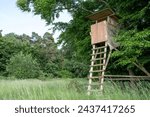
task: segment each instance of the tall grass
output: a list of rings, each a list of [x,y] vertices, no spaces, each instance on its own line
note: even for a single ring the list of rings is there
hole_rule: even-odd
[[[104,86],[104,91],[103,95],[101,95],[98,93],[96,93],[96,92],[89,96],[87,94],[87,88],[85,84],[85,83],[89,82],[85,79],[73,79],[75,80],[69,79],[52,79],[48,81],[32,80],[0,80],[0,99],[8,99],[27,100],[78,100],[101,99],[150,99],[150,95],[149,91],[150,85],[147,83],[143,83],[141,82],[137,83],[136,87],[132,87],[132,88],[127,84],[126,83],[124,87],[117,83],[109,82],[105,82]]]

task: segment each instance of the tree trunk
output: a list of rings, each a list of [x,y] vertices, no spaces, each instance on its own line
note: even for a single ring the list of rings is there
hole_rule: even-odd
[[[129,75],[134,76],[135,75],[133,71],[131,69],[127,68],[127,70],[129,74]]]
[[[136,84],[135,86],[135,82],[132,77],[131,78],[130,83],[130,87],[133,88],[135,88]],[[133,71],[131,69],[127,68],[127,70],[130,76],[133,76],[135,75]]]

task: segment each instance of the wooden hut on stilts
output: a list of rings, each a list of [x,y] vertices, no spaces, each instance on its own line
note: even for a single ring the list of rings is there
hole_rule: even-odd
[[[110,56],[113,49],[117,49],[116,48],[118,45],[113,39],[112,37],[116,34],[118,27],[117,19],[118,21],[118,19],[114,12],[110,9],[105,9],[101,11],[96,13],[89,16],[87,17],[90,19],[94,21],[95,21],[95,23],[91,25],[91,34],[90,32],[91,37],[92,51],[91,57],[92,56],[90,68],[89,75],[88,93],[89,96],[93,91],[97,91],[98,90],[94,90],[92,80],[94,79],[98,79],[99,90],[98,91],[102,92],[103,90],[103,85],[105,72],[107,65],[109,61]]]

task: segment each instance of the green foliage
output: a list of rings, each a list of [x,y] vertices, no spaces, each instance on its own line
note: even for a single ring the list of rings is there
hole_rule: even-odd
[[[67,70],[59,70],[61,71],[57,71],[57,77],[60,78],[73,78],[74,76],[75,75],[71,72]]]
[[[10,58],[15,57],[13,56],[21,52],[25,54],[25,55],[29,55],[32,56],[33,59],[36,59],[36,61],[39,65],[39,66],[43,73],[42,72],[42,77],[60,78],[64,77],[69,78],[67,77],[72,77],[76,76],[71,72],[66,70],[63,65],[64,64],[63,60],[64,58],[61,50],[57,49],[57,46],[55,42],[54,43],[54,39],[50,33],[46,32],[43,36],[44,37],[39,36],[37,33],[33,32],[31,37],[27,35],[23,34],[24,35],[17,35],[13,33],[8,34],[3,37],[0,38],[0,54],[1,56],[0,61],[1,75],[6,75],[4,76],[10,75],[10,72],[8,75],[8,71],[6,71],[6,65],[9,64]],[[24,64],[26,64],[25,62]]]
[[[32,52],[31,52],[33,56],[37,59],[37,61],[40,65],[40,67],[43,72],[47,74],[51,74],[54,77],[58,77],[56,73],[62,69],[61,65],[63,57],[61,55],[60,51],[58,50],[53,38],[51,34],[47,33],[45,33],[43,37],[43,38],[37,40],[33,43],[32,48]]]
[[[17,4],[20,8],[21,9],[24,11],[32,11],[30,10],[32,9],[28,8],[29,4],[29,0],[21,0],[17,1]]]
[[[68,71],[72,73],[73,75],[74,73],[74,77],[79,77],[80,78],[87,77],[87,74],[89,70],[89,66],[84,64],[84,63],[79,62],[72,60],[68,61],[70,60],[65,60],[64,63],[64,67],[63,68]]]
[[[114,1],[110,1],[110,3],[116,11],[121,17],[120,21],[121,27],[121,29],[119,35],[115,38],[120,44],[119,51],[116,51],[114,52],[112,57],[114,58],[115,62],[115,67],[122,66],[132,69],[136,74],[141,74],[137,68],[135,68],[135,64],[139,66],[138,68],[142,69],[146,69],[144,71],[150,72],[149,70],[150,60],[149,50],[150,48],[150,27],[149,29],[150,23],[150,16],[148,15],[150,12],[149,8],[150,4],[150,2],[146,0],[146,1],[137,0],[129,1],[128,0],[124,1],[120,0],[122,1],[112,0]]]
[[[44,72],[49,74],[53,74],[53,77],[57,77],[57,72],[60,70],[58,65],[52,62],[49,62],[45,65]]]
[[[63,11],[62,10],[66,9],[70,9],[71,10],[73,5],[75,4],[76,0],[56,0],[58,1],[54,0],[17,0],[17,3],[16,3],[19,8],[23,11],[29,11],[27,12],[31,11],[32,8],[34,13],[34,14],[39,15],[41,15],[41,18],[46,20],[48,24],[56,18],[59,17],[59,13]]]
[[[29,55],[25,55],[21,52],[17,54],[10,58],[10,61],[8,65],[7,66],[7,72],[8,72],[10,76],[14,76],[19,79],[24,79],[33,78],[37,78],[39,77],[41,73],[40,68],[37,62],[36,63],[36,59],[35,61],[29,53]]]
[[[0,70],[1,74],[5,74],[6,76],[6,65],[11,57],[15,54],[21,51],[23,51],[25,53],[29,53],[30,51],[29,43],[26,41],[20,40],[22,39],[16,39],[19,38],[18,36],[12,33],[10,34],[8,34],[3,37],[0,38]]]
[[[133,1],[127,0],[109,0],[109,3],[116,11],[121,17],[121,20],[120,21],[123,27],[123,28],[130,29],[134,29],[143,30],[148,27],[149,27],[150,23],[149,21],[150,17],[149,15],[148,15],[150,11],[149,9],[150,5],[150,1],[148,0],[143,0],[145,1],[139,0],[131,0]]]
[[[117,38],[117,41],[120,42],[120,48],[118,48],[122,51],[116,51],[113,53],[113,57],[117,57],[119,59],[117,60],[119,65],[126,65],[133,62],[140,61],[144,55],[149,56],[146,60],[146,57],[142,62],[142,63],[146,63],[149,61],[147,60],[150,56],[148,55],[148,51],[150,47],[150,39],[149,41],[150,34],[150,30],[139,31],[132,30],[128,31],[121,33]]]

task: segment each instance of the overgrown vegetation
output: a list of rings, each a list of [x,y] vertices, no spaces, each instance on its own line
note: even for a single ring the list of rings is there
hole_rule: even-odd
[[[97,100],[101,99],[105,99],[109,100],[113,99],[115,100],[120,99],[125,100],[132,99],[130,100],[148,99],[146,100],[150,99],[150,94],[149,92],[150,84],[142,82],[139,82],[136,87],[130,87],[128,83],[125,84],[125,87],[120,87],[122,86],[118,84],[120,83],[105,82],[105,88],[104,93],[105,94],[101,95],[97,92],[96,91],[93,95],[87,96],[87,89],[85,88],[87,81],[88,80],[80,79],[72,79],[74,80],[68,79],[52,79],[48,81],[32,80],[1,80],[0,85],[0,99],[20,99],[24,100],[28,99],[33,100],[67,100],[65,99],[70,100],[85,99],[90,100],[97,99]]]

